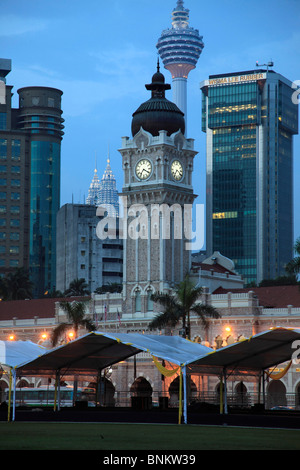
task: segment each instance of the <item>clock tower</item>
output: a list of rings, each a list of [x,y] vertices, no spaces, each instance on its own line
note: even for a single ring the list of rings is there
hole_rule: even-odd
[[[123,211],[124,266],[123,275],[124,313],[137,318],[148,317],[155,308],[151,301],[151,294],[155,292],[170,292],[177,283],[181,281],[190,268],[190,251],[188,242],[191,238],[190,234],[191,210],[195,196],[193,192],[192,183],[193,160],[197,152],[194,151],[194,140],[184,137],[185,128],[184,115],[175,104],[166,99],[165,91],[171,88],[165,81],[164,75],[160,73],[158,64],[157,71],[153,76],[151,84],[146,85],[146,89],[151,91],[151,98],[140,106],[133,114],[131,129],[133,138],[123,137],[121,150],[124,178],[122,193]]]

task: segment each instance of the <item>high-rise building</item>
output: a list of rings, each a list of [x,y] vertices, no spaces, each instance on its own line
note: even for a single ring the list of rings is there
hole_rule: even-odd
[[[94,173],[94,175],[88,191],[88,196],[86,200],[86,204],[91,205],[97,206],[99,190],[100,190],[100,183],[98,175],[97,168],[95,168]]]
[[[100,186],[98,196],[98,201],[97,205],[102,206],[107,208],[107,215],[111,217],[118,217],[119,213],[118,191],[116,185],[116,180],[111,168],[110,164],[110,160],[108,157],[107,161],[107,165],[104,173],[102,178],[100,182]]]
[[[11,61],[7,59],[0,59],[0,79],[1,85],[0,114],[0,210],[1,214],[0,227],[0,274],[4,274],[17,267],[29,268],[31,280],[34,284],[34,294],[37,298],[55,287],[56,265],[56,214],[60,205],[60,157],[63,132],[63,123],[61,105],[62,92],[54,88],[33,86],[19,89],[19,109],[12,108],[12,86],[6,85],[6,76],[11,69]]]
[[[157,46],[158,52],[166,69],[170,70],[172,77],[173,101],[185,115],[185,122],[187,130],[187,82],[188,76],[191,70],[195,69],[197,62],[204,47],[203,37],[199,35],[199,31],[189,26],[189,10],[183,7],[183,0],[178,0],[176,6],[173,10],[172,17],[172,27],[163,31],[158,41]]]
[[[257,283],[264,279],[273,279],[285,273],[285,264],[293,257],[293,135],[298,133],[298,106],[292,102],[292,82],[272,70],[256,69],[258,70],[209,76],[201,85],[203,102],[202,113],[202,129],[206,134],[207,147],[206,222],[206,246],[208,256],[217,250],[234,261],[236,269],[243,277],[246,283]]]
[[[108,157],[107,161],[107,165],[104,173],[100,182],[97,172],[97,169],[94,170],[94,176],[89,189],[88,196],[85,203],[98,206],[106,207],[108,216],[114,217],[118,217],[119,213],[119,208],[118,193],[116,184],[116,180],[111,168],[110,164],[110,160]]]
[[[107,238],[102,240],[97,235],[96,231],[98,222],[104,218],[96,216],[96,206],[85,204],[64,204],[57,213],[57,266],[56,285],[57,289],[63,292],[67,289],[72,281],[76,279],[84,278],[88,286],[89,291],[94,293],[97,288],[105,285],[122,283],[123,263],[123,246],[122,241],[117,238],[113,239]]]

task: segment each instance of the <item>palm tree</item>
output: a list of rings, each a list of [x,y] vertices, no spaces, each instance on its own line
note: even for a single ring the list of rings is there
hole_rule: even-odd
[[[295,243],[294,250],[297,256],[296,256],[287,264],[285,268],[287,272],[287,273],[291,274],[295,274],[295,275],[299,274],[300,270],[300,236],[296,241]]]
[[[64,292],[65,297],[82,296],[89,295],[89,294],[88,286],[84,278],[80,278],[79,280],[78,278],[71,281],[71,282],[68,289]]]
[[[198,302],[199,297],[203,292],[202,287],[195,287],[188,275],[178,286],[175,290],[175,294],[171,295],[163,293],[156,293],[151,296],[152,300],[159,303],[164,308],[164,312],[156,316],[149,325],[150,328],[162,328],[168,325],[174,327],[181,319],[182,323],[182,328],[184,332],[184,336],[189,339],[191,331],[190,320],[191,313],[196,313],[201,319],[204,326],[207,327],[208,323],[206,317],[218,318],[221,316],[216,309],[209,305],[202,304]]]
[[[30,299],[32,298],[33,284],[30,280],[28,270],[21,267],[12,272],[8,273],[1,281],[0,286],[1,295],[4,300],[19,300]]]
[[[96,328],[95,324],[88,318],[85,318],[85,304],[82,302],[70,302],[64,301],[60,303],[61,308],[67,313],[68,322],[61,323],[53,330],[52,335],[52,345],[55,346],[62,335],[66,333],[69,328],[73,328],[76,338],[80,326],[85,327],[89,331],[94,331]]]

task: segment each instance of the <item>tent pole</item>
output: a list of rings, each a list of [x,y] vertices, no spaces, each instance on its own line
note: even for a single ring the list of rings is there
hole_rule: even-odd
[[[99,406],[100,406],[100,392],[101,374],[101,369],[98,369],[98,371],[96,383],[96,394],[95,399],[96,407]]]
[[[57,407],[57,372],[56,370],[55,384],[54,399],[54,412],[56,411]]]
[[[226,369],[225,367],[223,372],[224,376],[224,413],[227,414],[228,414],[227,399],[227,380],[226,373]]]
[[[186,370],[186,366],[184,366],[182,370],[183,370],[183,378],[184,396],[184,410],[183,408],[184,416],[184,423],[187,424],[187,379]]]
[[[57,370],[56,373],[55,385],[54,404],[54,411],[60,410],[60,370]]]
[[[58,370],[58,374],[57,389],[58,406],[57,408],[59,412],[60,410],[61,399],[60,394],[60,370]]]
[[[15,415],[16,399],[16,370],[14,367],[13,372],[13,412],[12,421],[15,421]]]
[[[10,368],[9,384],[9,388],[8,405],[8,415],[7,419],[9,423],[10,420],[11,406],[11,396],[12,380],[12,368]]]
[[[223,378],[221,373],[220,380],[220,414],[223,414]]]
[[[181,424],[182,410],[182,368],[180,365],[179,378],[179,411],[178,424]]]
[[[263,369],[262,374],[262,380],[263,396],[263,400],[264,410],[265,408],[265,372]]]

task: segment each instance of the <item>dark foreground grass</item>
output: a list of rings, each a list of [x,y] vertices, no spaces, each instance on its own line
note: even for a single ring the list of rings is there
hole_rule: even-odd
[[[170,425],[134,424],[78,423],[46,423],[9,422],[0,424],[0,450],[7,450],[153,450],[272,450],[300,450],[300,430],[265,429],[259,428],[245,428],[222,426]]]

